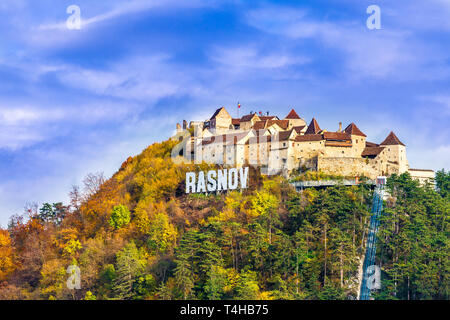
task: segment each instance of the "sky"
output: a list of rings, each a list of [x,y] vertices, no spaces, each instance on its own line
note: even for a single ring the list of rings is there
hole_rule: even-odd
[[[173,134],[176,123],[184,120],[204,120],[223,105],[236,117],[238,101],[242,105],[241,114],[253,111],[266,111],[283,117],[293,108],[308,122],[315,116],[323,130],[337,130],[339,121],[345,126],[354,121],[370,140],[379,143],[393,130],[406,146],[411,168],[450,170],[450,0],[369,0],[230,1],[212,0],[113,0],[103,1],[81,0],[1,0],[0,5],[0,225],[6,226],[10,215],[21,214],[26,203],[67,202],[71,185],[81,185],[84,176],[91,172],[103,172],[109,178],[127,157],[138,154],[153,142],[165,140]],[[370,30],[366,24],[370,4],[380,7],[381,29]],[[66,23],[71,14],[66,11],[71,4],[80,7],[81,29],[68,29]]]

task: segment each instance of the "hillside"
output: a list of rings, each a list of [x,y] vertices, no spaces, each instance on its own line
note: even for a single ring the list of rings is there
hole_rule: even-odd
[[[283,177],[264,177],[254,170],[250,172],[250,188],[243,191],[206,195],[186,195],[184,189],[185,172],[192,170],[206,170],[208,165],[175,165],[169,157],[174,141],[152,144],[139,155],[128,158],[111,178],[105,181],[100,175],[88,175],[83,191],[75,187],[71,192],[71,204],[45,204],[40,208],[30,206],[25,215],[12,217],[7,230],[0,230],[0,299],[354,299],[357,294],[357,271],[364,249],[372,195],[370,188],[363,184],[356,187],[335,187],[322,190],[309,189],[298,194]],[[378,258],[382,267],[383,289],[375,296],[380,299],[449,299],[449,183],[450,175],[442,170],[439,174],[440,193],[428,186],[422,187],[407,174],[391,177],[388,182],[391,198],[382,221]],[[69,290],[65,284],[69,276],[65,271],[70,264],[79,266],[81,274],[81,290]]]

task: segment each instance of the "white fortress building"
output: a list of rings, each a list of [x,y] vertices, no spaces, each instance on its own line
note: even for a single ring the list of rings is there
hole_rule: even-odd
[[[183,142],[183,151],[179,150],[177,154],[199,163],[203,162],[239,167],[250,165],[260,168],[262,173],[269,174],[282,174],[288,177],[293,171],[300,172],[308,170],[319,171],[329,174],[351,177],[364,176],[374,180],[377,176],[388,176],[395,173],[400,174],[408,171],[412,177],[418,179],[422,182],[434,177],[434,170],[411,169],[407,158],[406,147],[394,133],[390,132],[381,143],[367,142],[367,137],[354,123],[350,123],[343,130],[341,122],[337,131],[322,130],[315,118],[310,121],[309,125],[292,109],[287,116],[281,119],[273,115],[252,112],[239,118],[233,118],[224,107],[216,110],[210,119],[205,121],[192,121],[187,126],[187,121],[183,120],[183,126],[177,123],[177,135],[173,137]]]

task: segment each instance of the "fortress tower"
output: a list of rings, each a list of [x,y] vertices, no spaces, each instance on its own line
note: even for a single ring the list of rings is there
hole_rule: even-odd
[[[393,165],[398,165],[398,173],[400,174],[405,172],[409,170],[409,166],[406,154],[406,147],[392,131],[380,145],[381,146],[385,147],[387,160],[387,172],[391,172],[390,168]]]

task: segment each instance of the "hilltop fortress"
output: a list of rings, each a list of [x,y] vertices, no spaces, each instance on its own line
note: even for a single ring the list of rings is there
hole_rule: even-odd
[[[195,159],[197,163],[203,161],[211,163],[230,165],[240,167],[247,164],[259,167],[262,173],[269,174],[282,174],[288,177],[293,171],[300,172],[307,170],[320,171],[329,174],[347,176],[364,176],[374,179],[378,176],[388,176],[395,173],[400,174],[408,171],[412,177],[423,181],[434,177],[433,170],[410,169],[406,153],[406,147],[392,131],[381,143],[368,142],[366,135],[359,129],[355,123],[351,123],[343,129],[340,122],[338,131],[330,131],[322,129],[315,118],[310,121],[309,125],[292,109],[287,116],[281,119],[273,115],[252,112],[239,118],[233,118],[224,107],[216,110],[210,119],[205,121],[191,121],[189,127],[184,119],[183,126],[177,123],[177,135],[179,140],[185,141],[183,150],[178,153],[186,158]]]

